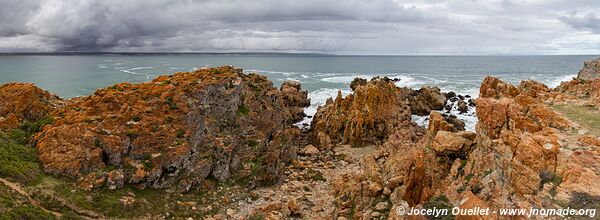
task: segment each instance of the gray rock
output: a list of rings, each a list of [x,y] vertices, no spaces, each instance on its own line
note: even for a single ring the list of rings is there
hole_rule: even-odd
[[[577,79],[584,80],[590,80],[599,79],[600,77],[600,58],[596,58],[596,59],[588,61],[585,62],[584,65],[583,69],[578,73]]]

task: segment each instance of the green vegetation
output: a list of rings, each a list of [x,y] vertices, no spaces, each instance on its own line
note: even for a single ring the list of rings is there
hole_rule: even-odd
[[[0,214],[0,219],[55,219],[54,215],[43,210],[35,206],[28,204],[24,205],[17,206],[5,213]]]
[[[554,109],[564,114],[568,118],[573,121],[581,125],[591,133],[595,135],[600,136],[600,112],[594,106],[590,105],[573,105],[562,104],[558,105],[553,105]]]
[[[539,173],[540,182],[539,187],[540,190],[543,189],[544,185],[548,183],[552,183],[552,188],[550,189],[550,193],[555,196],[557,188],[562,182],[562,177],[550,171],[544,170]]]
[[[44,118],[34,122],[25,122],[21,124],[20,128],[6,131],[0,132],[0,177],[18,181],[27,184],[32,184],[37,182],[41,179],[42,173],[37,158],[37,153],[36,149],[28,144],[29,140],[33,134],[40,131],[43,126],[52,123],[52,118]],[[28,203],[28,199],[13,191],[3,184],[0,184],[0,219],[54,219],[54,215]]]
[[[249,217],[248,220],[263,220],[265,219],[264,214],[260,213],[256,213],[258,214],[255,214]]]
[[[139,133],[134,130],[129,130],[125,132],[127,133],[126,134],[129,138],[134,139],[138,137],[139,135]]]
[[[14,129],[0,133],[0,177],[10,178],[27,183],[36,180],[42,171],[37,161],[37,150],[33,147],[29,146],[28,142],[32,135],[40,131],[43,126],[53,122],[51,118],[44,118],[34,122],[23,122],[19,129]]]
[[[185,131],[184,130],[180,130],[178,131],[177,132],[177,138],[184,138],[185,136]]]
[[[238,108],[237,114],[240,116],[247,116],[249,114],[249,110],[244,104],[240,104]]]
[[[467,160],[461,160],[461,163],[459,167],[457,172],[459,176],[460,175],[464,175],[464,169],[467,163]]]
[[[308,173],[314,181],[321,181],[325,182],[327,181],[325,177],[324,178],[323,173],[317,170],[309,168]]]
[[[137,122],[141,121],[142,118],[140,117],[142,116],[136,115],[132,117],[132,120],[135,122]]]
[[[174,103],[173,98],[174,97],[170,96],[166,98],[166,104],[168,104],[170,109],[175,110],[173,109],[178,109],[177,105]]]
[[[249,146],[253,148],[255,148],[259,146],[259,142],[258,142],[255,140],[250,140],[247,142],[248,146]]]
[[[475,186],[471,187],[471,192],[476,195],[478,195],[483,189],[480,184],[476,184]]]
[[[448,215],[436,217],[434,216],[427,216],[428,219],[432,219],[449,220],[454,219],[454,215],[451,214],[453,206],[450,203],[448,199],[445,195],[441,194],[443,195],[435,196],[431,197],[429,201],[426,202],[423,206],[423,208],[427,209],[431,209],[436,208],[440,210],[446,209],[448,214]]]

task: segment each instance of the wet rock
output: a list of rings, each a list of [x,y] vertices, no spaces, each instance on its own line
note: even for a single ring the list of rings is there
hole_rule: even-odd
[[[414,114],[422,116],[427,115],[433,110],[442,110],[445,104],[447,99],[441,92],[439,88],[435,87],[431,87],[425,86],[419,90],[413,91],[408,99],[409,99],[411,111]]]
[[[53,174],[79,177],[104,170],[110,166],[123,171],[125,181],[154,188],[161,188],[176,184],[180,189],[188,190],[210,176],[220,181],[236,178],[261,183],[277,181],[285,164],[296,157],[301,131],[292,125],[303,117],[302,108],[308,106],[307,93],[301,90],[299,83],[287,82],[279,89],[273,87],[266,77],[254,74],[244,74],[232,67],[221,67],[158,77],[150,82],[138,84],[122,83],[96,91],[93,95],[73,100],[66,106],[52,112],[56,122],[46,127],[34,139],[44,171]],[[120,180],[113,185],[120,186]]]
[[[585,61],[583,67],[578,74],[577,79],[582,80],[591,80],[600,79],[600,57],[589,61]]]
[[[451,91],[449,92],[444,94],[444,96],[447,98],[445,99],[450,99],[454,97],[456,97],[456,93]]]
[[[461,113],[466,113],[468,111],[468,107],[466,103],[462,100],[459,100],[457,104],[458,109],[460,112]]]

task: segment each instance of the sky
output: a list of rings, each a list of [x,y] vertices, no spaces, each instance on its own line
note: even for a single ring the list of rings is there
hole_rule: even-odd
[[[251,0],[12,0],[0,0],[0,52],[63,52],[68,51],[91,52],[276,52],[389,55],[508,55],[545,54],[600,54],[600,0],[594,0],[421,0]]]

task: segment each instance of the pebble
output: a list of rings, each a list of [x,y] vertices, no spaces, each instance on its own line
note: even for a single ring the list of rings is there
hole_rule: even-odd
[[[233,216],[235,214],[235,210],[231,209],[227,209],[226,212],[227,215],[229,216]]]

